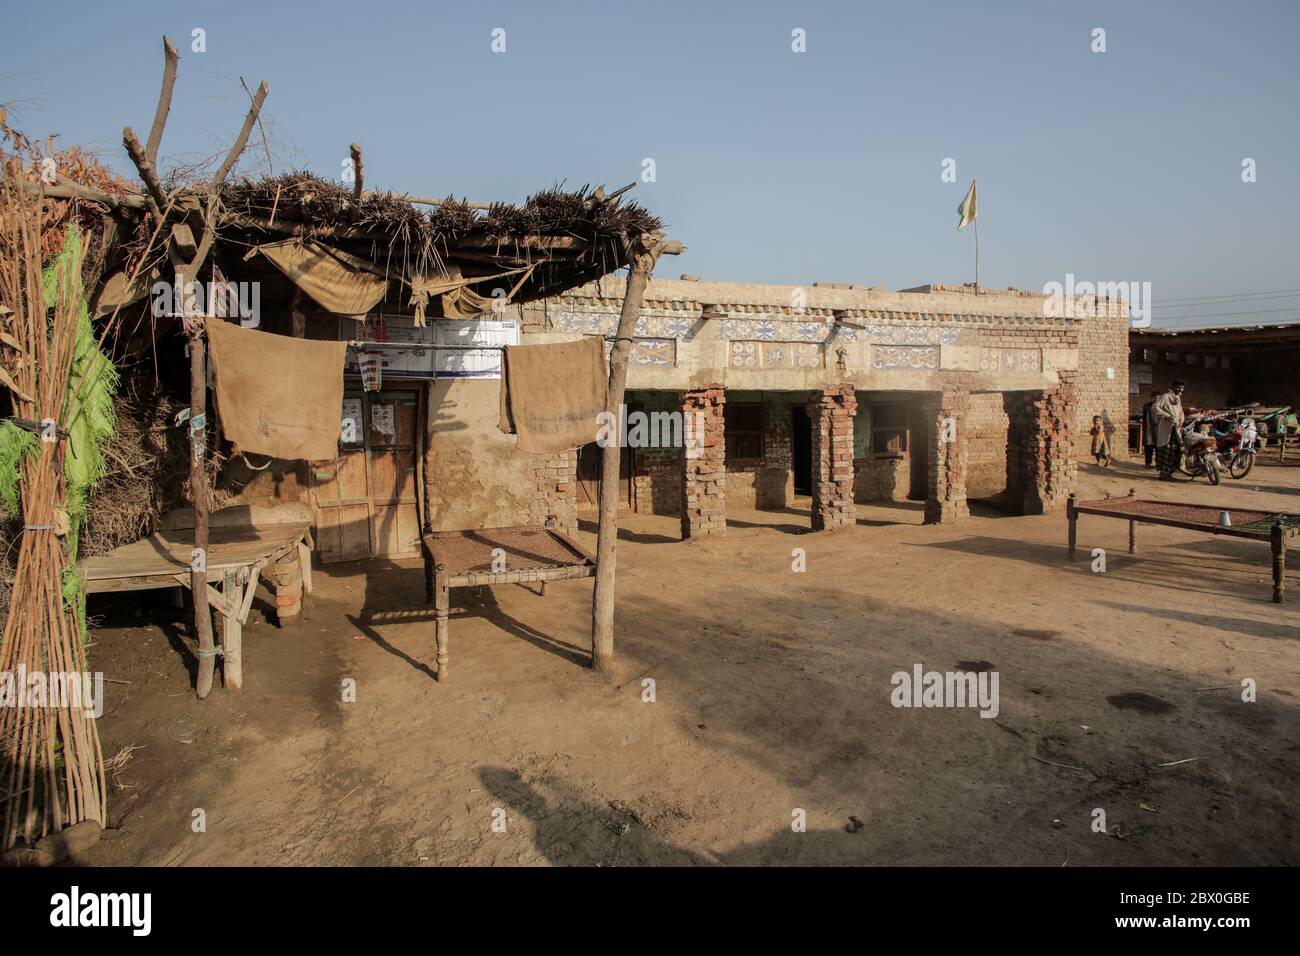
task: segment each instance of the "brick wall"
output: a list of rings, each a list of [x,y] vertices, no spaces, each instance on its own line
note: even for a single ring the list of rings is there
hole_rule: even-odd
[[[535,456],[534,472],[538,492],[532,517],[533,523],[543,524],[549,516],[556,516],[558,529],[566,533],[577,531],[577,480],[576,476],[578,453],[575,449],[550,455]]]
[[[909,494],[911,463],[909,456],[898,458],[882,458],[868,457],[854,459],[854,501],[859,502],[906,500]]]
[[[1079,369],[1073,379],[1076,400],[1074,435],[1087,437],[1093,415],[1101,415],[1109,436],[1112,454],[1118,458],[1127,457],[1127,423],[1129,412],[1128,380],[1129,376],[1128,345],[1129,326],[1127,319],[1120,317],[1097,317],[1078,320]],[[1075,457],[1087,457],[1089,442],[1080,440],[1075,447]],[[1113,372],[1113,378],[1107,378],[1108,369]]]
[[[1000,494],[1006,487],[1007,448],[1009,419],[1003,405],[1002,393],[980,393],[971,395],[966,428],[967,458],[966,490],[969,498],[989,498]]]

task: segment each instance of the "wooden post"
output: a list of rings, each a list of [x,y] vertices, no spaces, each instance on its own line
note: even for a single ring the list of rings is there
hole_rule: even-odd
[[[199,648],[196,693],[201,700],[209,695],[213,684],[216,652],[213,637],[211,612],[208,598],[206,564],[209,539],[209,499],[205,467],[206,451],[206,419],[201,429],[194,426],[206,413],[206,386],[205,353],[201,324],[189,335],[191,392],[189,425],[191,438],[190,477],[194,516],[194,547],[200,560],[193,560],[191,567],[191,592],[194,606],[196,635]]]
[[[226,572],[223,578],[223,595],[226,599],[226,606],[235,613],[223,613],[222,621],[223,673],[223,687],[228,690],[240,690],[242,686],[242,625],[239,615],[242,605],[243,594],[238,581],[239,575],[234,569]]]
[[[614,440],[601,449],[602,461],[598,495],[599,506],[598,533],[592,626],[592,667],[600,672],[612,666],[617,518],[621,441]],[[621,408],[624,401],[630,346],[644,293],[659,253],[653,245],[638,245],[631,264],[615,340],[610,357],[610,371],[605,410],[614,416],[614,421],[622,423]]]
[[[216,652],[213,637],[206,568],[209,533],[209,500],[205,469],[206,447],[206,370],[202,318],[186,317],[190,356],[190,477],[194,514],[195,554],[191,564],[191,592],[194,600],[198,663],[195,693],[202,700],[212,691]],[[216,239],[216,222],[222,184],[243,151],[268,91],[265,82],[259,85],[238,136],[207,187],[207,206],[182,216],[202,225],[202,236],[188,262],[187,230],[192,239],[193,229],[172,228],[167,254],[176,272],[176,288],[184,290],[187,279],[197,281]],[[167,194],[157,174],[157,154],[170,108],[179,58],[175,46],[164,36],[165,63],[162,86],[147,144],[142,145],[130,126],[123,130],[123,142],[146,187],[145,201],[161,230],[172,213],[179,189]]]
[[[1128,552],[1131,556],[1136,553],[1136,521],[1130,519],[1129,524],[1129,543]],[[1129,497],[1135,497],[1136,493],[1136,488],[1130,488]]]
[[[1070,493],[1067,500],[1068,538],[1068,559],[1073,560],[1075,556],[1077,533],[1077,513],[1076,509],[1077,493]]]
[[[436,668],[436,677],[439,682],[446,680],[448,675],[449,655],[448,649],[449,589],[446,572],[440,571],[436,574],[435,587]]]
[[[1286,548],[1285,528],[1280,520],[1274,523],[1270,530],[1270,537],[1272,556],[1273,582],[1273,590],[1272,599],[1273,603],[1285,603],[1285,582]]]

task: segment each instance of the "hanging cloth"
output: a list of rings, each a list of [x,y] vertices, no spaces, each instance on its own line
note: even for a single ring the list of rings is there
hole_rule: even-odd
[[[341,431],[346,342],[306,340],[244,328],[218,318],[207,317],[206,328],[211,351],[217,407],[225,435],[239,450],[282,459],[322,460],[336,458]]]
[[[295,238],[257,246],[244,256],[245,260],[260,253],[309,297],[328,312],[361,320],[384,298],[388,284],[388,279],[375,273],[371,264],[346,252],[326,246],[314,240]]]
[[[503,348],[500,431],[518,434],[518,450],[530,453],[551,453],[576,448],[596,440],[599,427],[597,417],[605,408],[608,381],[603,337],[588,337],[575,342],[530,346],[510,346]]]

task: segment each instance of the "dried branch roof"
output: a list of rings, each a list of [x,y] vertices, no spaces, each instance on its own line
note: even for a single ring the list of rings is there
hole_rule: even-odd
[[[368,193],[355,205],[352,188],[303,171],[274,177],[230,182],[221,189],[220,235],[249,242],[287,235],[309,235],[370,259],[388,272],[426,271],[449,260],[466,265],[465,274],[475,274],[472,262],[501,266],[539,264],[515,301],[539,298],[572,288],[627,265],[636,238],[661,230],[662,222],[638,203],[609,198],[587,186],[569,192],[560,184],[529,197],[522,205],[494,202],[484,211],[453,197],[427,209],[397,194]]]

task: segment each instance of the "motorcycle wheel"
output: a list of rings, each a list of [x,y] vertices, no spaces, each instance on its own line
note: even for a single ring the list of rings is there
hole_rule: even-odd
[[[1236,455],[1229,467],[1229,474],[1235,479],[1242,479],[1248,475],[1253,466],[1255,456],[1247,451],[1242,451]]]
[[[1211,485],[1219,486],[1221,478],[1219,465],[1216,457],[1212,456],[1207,458],[1205,462],[1205,469],[1206,475]]]

